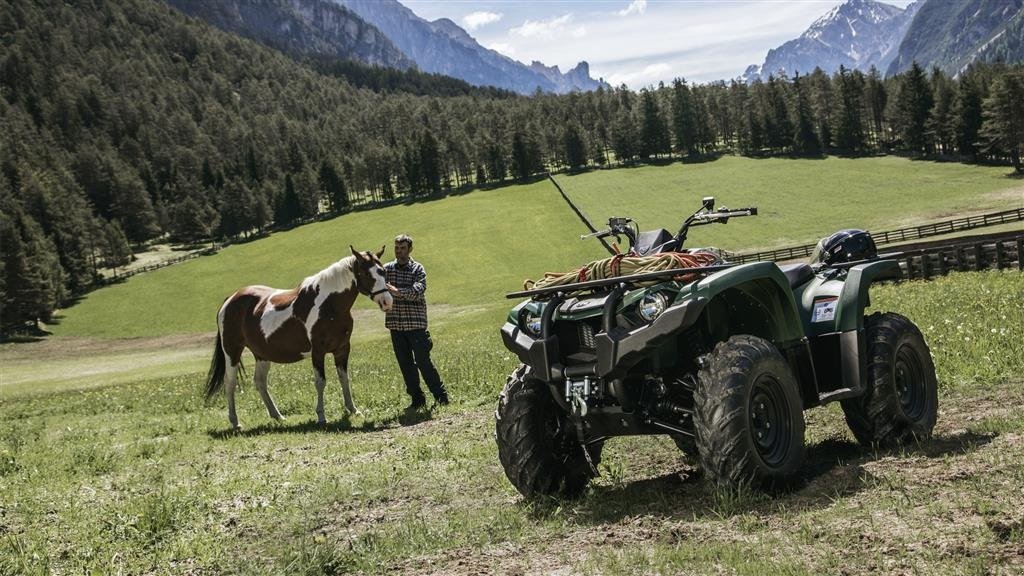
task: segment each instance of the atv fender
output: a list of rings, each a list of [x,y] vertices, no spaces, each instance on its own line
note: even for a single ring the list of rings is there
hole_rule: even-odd
[[[882,260],[854,266],[847,270],[845,276],[826,278],[811,282],[800,294],[803,315],[807,323],[818,376],[821,403],[857,396],[865,390],[867,361],[865,356],[866,344],[864,340],[864,313],[870,302],[869,297],[870,285],[875,281],[899,278],[901,273],[898,263],[893,260]],[[827,305],[830,301],[835,304],[834,317],[822,319],[817,307]]]
[[[869,304],[869,289],[871,284],[876,281],[890,279],[895,279],[901,277],[901,270],[897,261],[893,260],[884,260],[855,266],[850,268],[838,303],[836,322],[836,331],[864,330],[864,311]]]
[[[758,262],[736,267],[708,277],[695,285],[693,292],[708,304],[698,321],[716,343],[738,334],[746,334],[763,338],[773,343],[785,357],[797,378],[805,408],[818,404],[817,378],[809,344],[804,331],[798,306],[788,279],[774,262]]]
[[[695,284],[692,295],[702,298],[710,304],[717,300],[726,304],[730,313],[740,309],[745,301],[755,304],[766,317],[756,320],[760,326],[747,333],[767,339],[778,345],[800,340],[805,337],[795,299],[786,277],[774,262],[757,262],[739,266],[714,274]],[[711,323],[720,323],[727,320],[730,325],[751,324],[750,319],[734,318],[731,314],[729,318],[707,318]]]

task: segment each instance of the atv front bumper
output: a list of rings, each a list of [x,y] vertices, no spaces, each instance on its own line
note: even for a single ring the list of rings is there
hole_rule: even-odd
[[[533,338],[514,323],[506,322],[500,330],[505,347],[515,353],[522,362],[531,367],[536,377],[547,382],[558,382],[564,379],[589,375],[604,379],[622,378],[631,368],[670,338],[694,324],[702,311],[706,302],[704,298],[694,298],[668,308],[651,323],[630,329],[613,325],[619,298],[613,297],[606,300],[601,329],[594,337],[596,348],[596,362],[581,364],[565,365],[559,353],[558,339],[551,334],[552,313],[544,315],[540,338]],[[558,301],[552,301],[548,307],[557,307]]]

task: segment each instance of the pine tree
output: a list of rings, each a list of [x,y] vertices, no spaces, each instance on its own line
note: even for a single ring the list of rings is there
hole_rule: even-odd
[[[696,112],[691,91],[684,80],[678,78],[673,82],[672,91],[672,124],[675,135],[676,151],[682,155],[695,155],[697,137]]]
[[[640,155],[645,158],[670,152],[671,143],[667,124],[661,113],[654,92],[648,89],[642,89],[641,96],[642,126],[640,140]]]
[[[840,150],[853,154],[861,153],[864,149],[866,144],[863,117],[863,105],[862,98],[864,90],[863,75],[857,71],[851,72],[841,65],[839,70],[834,77],[834,83],[837,87],[835,102],[837,106],[833,116],[833,145]]]
[[[915,61],[909,71],[904,73],[899,84],[899,89],[896,106],[897,120],[899,132],[904,148],[917,153],[928,153],[931,147],[926,128],[926,124],[931,112],[933,101],[930,88],[925,73]]]
[[[957,147],[960,154],[970,158],[973,162],[978,160],[978,144],[980,130],[983,123],[982,107],[984,98],[984,94],[978,72],[973,68],[960,77],[957,85],[956,98],[954,104],[954,128],[956,135]]]
[[[832,129],[833,91],[831,81],[828,75],[817,66],[814,71],[807,77],[811,88],[811,104],[815,119],[815,127],[823,147],[829,146],[832,141]]]
[[[630,110],[620,110],[620,115],[616,118],[612,127],[611,137],[613,150],[619,162],[630,162],[640,155],[640,136]]]
[[[794,127],[793,147],[794,153],[812,156],[820,154],[821,146],[813,126],[813,115],[805,79],[797,73],[794,77],[792,95],[793,102],[791,106],[793,113],[792,123]]]
[[[275,201],[274,216],[274,223],[279,226],[287,226],[291,224],[301,216],[302,210],[298,196],[296,192],[292,176],[290,173],[285,176],[285,183],[284,190],[280,193]]]
[[[952,81],[936,66],[932,72],[931,85],[934,103],[926,125],[926,132],[940,153],[947,154],[952,153],[955,149],[956,135],[954,119],[955,88]]]
[[[762,100],[763,106],[762,110],[765,120],[765,129],[768,147],[774,152],[784,152],[793,143],[793,129],[789,117],[789,113],[786,103],[786,95],[787,83],[783,80],[777,79],[769,75],[769,80],[765,86]]]
[[[587,151],[586,144],[582,137],[580,127],[575,121],[571,121],[565,129],[563,138],[566,162],[570,169],[577,169],[586,165],[588,156]]]
[[[340,212],[349,206],[348,192],[344,181],[335,166],[328,159],[322,161],[319,173],[319,184],[323,197],[327,199],[331,212],[336,213]]]
[[[127,265],[132,261],[133,255],[126,237],[118,222],[104,222],[103,227],[103,243],[100,251],[104,266],[114,268]]]
[[[985,143],[985,149],[994,153],[1008,155],[1017,173],[1024,172],[1021,162],[1021,155],[1024,150],[1024,72],[1018,70],[1005,72],[996,78],[991,87],[991,94],[983,101],[983,114],[984,120],[979,134]]]
[[[438,147],[439,146],[429,127],[422,134],[419,144],[420,167],[423,180],[423,186],[425,192],[432,193],[438,193],[441,189],[442,161]]]
[[[864,96],[869,116],[870,136],[869,141],[876,149],[882,147],[888,140],[885,128],[885,113],[888,97],[884,82],[876,67],[872,65],[866,78]]]

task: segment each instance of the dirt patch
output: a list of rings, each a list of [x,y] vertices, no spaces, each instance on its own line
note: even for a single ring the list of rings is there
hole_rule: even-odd
[[[648,554],[654,544],[677,546],[769,546],[772,558],[785,563],[797,562],[812,572],[855,558],[862,562],[854,572],[913,573],[928,565],[940,572],[967,559],[985,559],[990,570],[1014,572],[1024,566],[1024,494],[1017,481],[1024,452],[1024,433],[1015,431],[989,434],[970,432],[971,424],[1021,409],[1020,386],[1010,383],[990,390],[944,398],[935,437],[925,444],[884,452],[865,451],[835,433],[841,422],[835,414],[809,419],[809,436],[822,439],[809,447],[808,467],[823,466],[795,493],[745,502],[732,508],[723,508],[712,488],[685,479],[690,466],[680,454],[664,450],[653,461],[630,443],[613,458],[626,470],[609,487],[608,470],[586,499],[568,508],[565,530],[519,542],[505,542],[476,549],[461,547],[438,554],[399,561],[389,567],[389,572],[401,574],[577,574],[597,555]],[[421,432],[437,433],[444,420],[422,424]],[[618,505],[624,511],[608,514],[602,511]]]
[[[154,337],[112,340],[82,337],[68,337],[50,338],[34,342],[0,345],[0,362],[27,360],[43,361],[47,358],[60,357],[66,359],[91,356],[98,354],[118,354],[167,350],[176,350],[184,348],[212,348],[216,334],[212,332],[200,334],[184,334]]]

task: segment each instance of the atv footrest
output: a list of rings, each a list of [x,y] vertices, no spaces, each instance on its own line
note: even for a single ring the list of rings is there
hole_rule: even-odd
[[[851,398],[859,396],[862,392],[861,390],[849,388],[842,388],[821,393],[819,393],[819,403],[824,404],[829,402]]]

